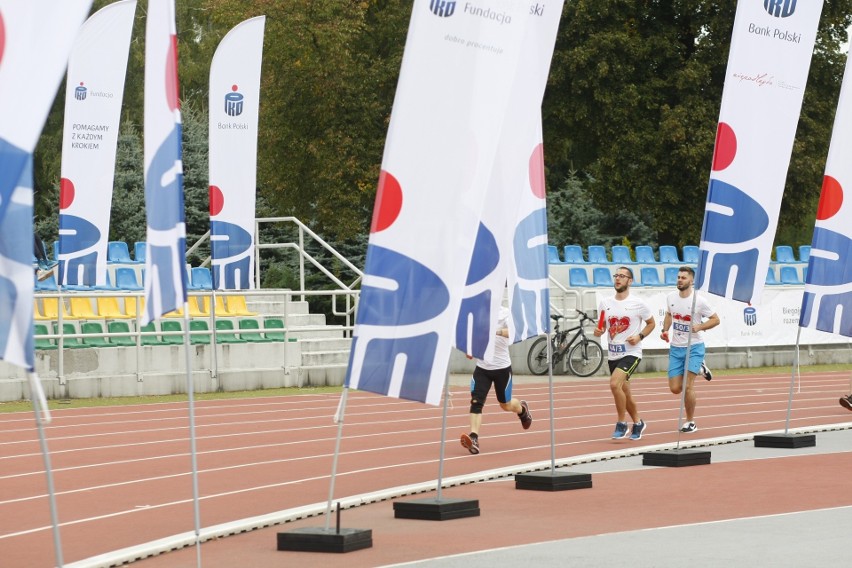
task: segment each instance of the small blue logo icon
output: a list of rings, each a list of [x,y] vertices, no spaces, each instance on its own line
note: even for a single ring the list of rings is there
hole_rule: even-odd
[[[455,10],[456,4],[456,0],[430,0],[430,10],[436,15],[442,17],[448,17],[452,16]]]
[[[225,113],[230,116],[238,116],[243,112],[244,96],[237,91],[237,85],[232,85],[232,92],[225,94]]]
[[[82,81],[79,86],[76,87],[74,95],[76,100],[85,100],[87,96],[87,89]]]
[[[764,7],[768,14],[774,17],[783,18],[789,17],[795,12],[797,0],[764,0]]]
[[[756,325],[757,321],[757,310],[753,307],[749,306],[744,309],[743,313],[744,319],[744,323],[748,326],[752,326]]]

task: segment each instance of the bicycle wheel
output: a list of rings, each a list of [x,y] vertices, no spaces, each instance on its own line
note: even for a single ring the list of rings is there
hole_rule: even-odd
[[[603,363],[603,350],[597,342],[584,338],[571,349],[568,360],[568,364],[571,370],[576,376],[585,377],[591,376],[597,372]]]
[[[548,362],[547,353],[549,337],[541,337],[533,342],[528,354],[528,366],[531,373],[535,375],[542,375],[547,373],[548,369]]]

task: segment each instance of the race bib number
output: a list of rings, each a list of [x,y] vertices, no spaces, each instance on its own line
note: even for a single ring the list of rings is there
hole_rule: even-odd
[[[626,353],[626,344],[609,344],[608,348],[610,355],[622,355]]]
[[[672,327],[673,327],[675,331],[681,332],[688,333],[690,329],[689,324],[685,323],[679,323],[675,322]]]

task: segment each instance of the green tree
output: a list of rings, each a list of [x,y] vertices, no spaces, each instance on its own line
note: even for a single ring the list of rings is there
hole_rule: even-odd
[[[132,243],[146,240],[146,216],[144,199],[143,150],[140,132],[132,122],[125,120],[120,127],[116,155],[116,169],[114,178],[112,203],[110,217],[110,240]]]

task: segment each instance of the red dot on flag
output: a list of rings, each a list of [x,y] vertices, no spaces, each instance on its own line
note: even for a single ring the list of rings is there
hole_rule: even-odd
[[[843,189],[840,183],[834,178],[826,174],[824,177],[817,213],[817,220],[825,220],[830,218],[837,214],[841,207],[843,202]]]
[[[209,185],[209,208],[211,216],[216,216],[222,211],[224,204],[224,197],[221,189],[214,185]]]
[[[532,192],[537,198],[544,199],[546,195],[544,173],[543,144],[539,143],[534,149],[529,159],[529,179]]]
[[[5,37],[6,37],[4,20],[1,12],[0,14],[0,60],[2,62],[5,45]]]
[[[179,93],[177,59],[177,39],[175,35],[171,35],[169,49],[167,54],[165,84],[165,94],[168,106],[170,110],[174,111],[179,108],[178,91]]]
[[[371,233],[378,232],[386,229],[394,223],[398,216],[401,210],[403,198],[402,190],[398,181],[393,175],[386,171],[382,170],[380,174],[371,226]]]
[[[724,170],[732,163],[736,155],[737,149],[737,141],[735,132],[727,123],[721,122],[718,125],[712,167],[714,171]]]
[[[60,183],[60,204],[59,202],[60,209],[66,209],[73,203],[75,196],[75,188],[73,182],[66,178],[61,178]]]

